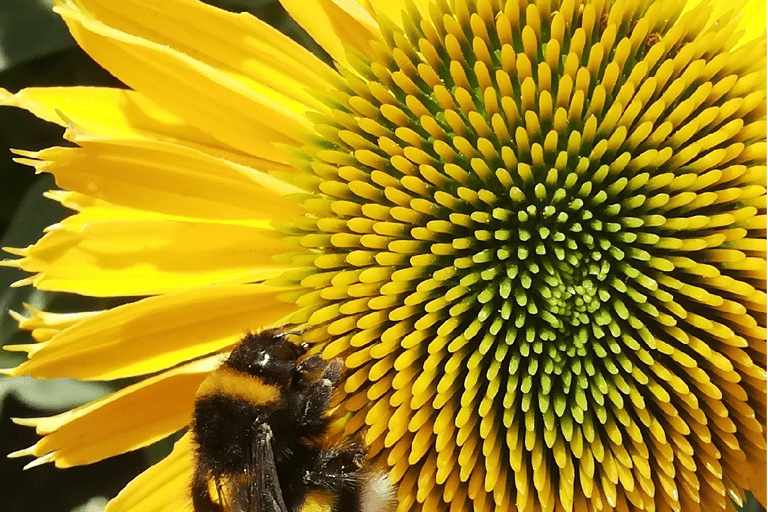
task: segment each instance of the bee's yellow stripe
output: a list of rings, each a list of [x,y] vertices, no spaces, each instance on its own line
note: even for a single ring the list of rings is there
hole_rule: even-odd
[[[217,394],[240,399],[257,406],[270,406],[280,403],[282,396],[279,386],[266,383],[259,378],[243,374],[225,366],[221,366],[205,379],[198,390],[198,398]]]
[[[330,491],[316,490],[309,491],[297,512],[332,512],[338,496]]]

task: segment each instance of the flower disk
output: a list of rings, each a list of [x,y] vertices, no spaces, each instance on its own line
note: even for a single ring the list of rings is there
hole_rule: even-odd
[[[343,357],[349,370],[343,405],[350,413],[346,430],[364,432],[374,454],[387,463],[400,486],[401,509],[449,510],[725,510],[765,467],[765,175],[765,40],[734,47],[740,36],[728,15],[713,21],[708,4],[683,12],[683,2],[551,2],[443,1],[434,2],[424,18],[415,8],[403,13],[403,30],[380,19],[385,41],[353,56],[328,104],[333,110],[313,118],[318,137],[295,158],[308,175],[294,181],[310,192],[302,201],[309,214],[293,223],[286,237],[304,249],[291,260],[302,268],[282,280],[301,284],[298,319],[317,326],[308,336],[322,345],[326,357]]]

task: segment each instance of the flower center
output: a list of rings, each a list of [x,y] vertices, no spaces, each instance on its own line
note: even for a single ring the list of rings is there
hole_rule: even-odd
[[[384,43],[374,43],[369,57],[353,55],[328,103],[332,111],[315,119],[317,140],[297,156],[297,166],[308,172],[296,181],[309,192],[302,202],[307,212],[285,235],[304,249],[293,261],[300,267],[287,281],[302,288],[296,321],[315,325],[308,336],[323,345],[325,357],[344,357],[351,374],[345,385],[349,432],[364,429],[373,454],[384,456],[402,487],[419,487],[419,501],[433,495],[430,484],[467,480],[473,499],[482,500],[482,486],[500,508],[512,496],[521,510],[534,498],[544,508],[558,486],[560,499],[592,500],[592,481],[601,478],[602,497],[613,508],[618,484],[633,504],[642,508],[653,488],[673,489],[657,476],[690,473],[688,459],[669,470],[666,430],[685,438],[684,458],[692,458],[690,446],[709,445],[711,436],[695,437],[708,421],[693,410],[701,397],[714,397],[710,384],[732,389],[739,380],[719,354],[732,352],[730,335],[757,340],[756,309],[745,308],[762,281],[734,263],[760,257],[761,222],[753,222],[766,190],[748,185],[748,176],[757,177],[762,155],[745,148],[764,135],[764,119],[747,83],[736,86],[729,77],[752,68],[744,48],[735,60],[730,32],[701,32],[708,8],[694,9],[681,20],[679,2],[575,4],[567,1],[550,13],[549,2],[433,2],[428,18],[409,10],[400,30],[381,20]],[[596,469],[590,456],[607,461],[608,469]],[[664,454],[647,459],[649,442]],[[667,493],[671,507],[680,493]]]
[[[340,87],[332,116],[317,122],[317,131],[326,137],[310,150],[312,174],[321,178],[304,206],[317,217],[299,243],[316,251],[313,267],[300,283],[327,300],[315,306],[309,321],[325,328],[324,340],[343,340],[327,356],[346,352],[340,348],[366,346],[381,338],[401,340],[416,331],[433,346],[447,345],[447,356],[463,344],[506,365],[510,374],[516,372],[514,361],[526,361],[529,372],[551,374],[564,399],[577,400],[570,391],[571,372],[608,355],[622,354],[621,335],[644,327],[626,296],[657,285],[638,271],[650,257],[641,247],[659,239],[639,233],[649,206],[640,194],[654,165],[670,159],[671,148],[651,148],[639,158],[626,126],[639,116],[638,109],[624,109],[618,98],[632,99],[627,61],[643,58],[622,44],[601,52],[575,53],[589,40],[630,35],[635,27],[630,19],[617,19],[613,34],[600,33],[594,6],[556,13],[550,26],[550,15],[531,6],[522,12],[500,11],[481,1],[475,10],[458,1],[453,11],[446,4],[434,10],[431,21],[413,13],[405,18],[405,31],[384,29],[387,44],[374,47],[374,60],[359,59],[354,73],[343,69],[347,82]],[[553,390],[535,385],[527,392],[545,396]]]

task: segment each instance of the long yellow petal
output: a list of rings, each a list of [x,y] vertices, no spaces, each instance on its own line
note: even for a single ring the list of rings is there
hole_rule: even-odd
[[[190,422],[196,390],[208,373],[217,367],[225,356],[217,355],[187,364],[132,385],[80,407],[52,417],[14,420],[18,424],[35,427],[38,434],[44,436],[33,447],[17,452],[13,456],[32,455],[42,458],[31,463],[35,465],[38,460],[53,461],[57,467],[67,467],[87,464],[146,446],[185,427]]]
[[[12,317],[19,323],[19,328],[25,330],[31,331],[32,338],[37,341],[46,341],[63,330],[86,318],[100,314],[103,311],[91,311],[71,313],[54,313],[43,311],[24,303],[24,309],[31,316],[26,316],[14,311],[9,312]]]
[[[324,90],[330,87],[325,77],[330,70],[328,66],[300,45],[262,21],[246,13],[236,15],[193,0],[164,0],[160,2],[149,0],[78,0],[77,7],[109,27],[176,50],[216,69],[281,104],[288,106],[295,104],[297,113],[301,114],[309,108],[320,109],[326,108],[308,93],[307,89]]]
[[[114,208],[105,213],[100,207],[82,211],[49,228],[47,233],[35,244],[23,249],[5,249],[21,258],[2,262],[6,266],[14,266],[35,274],[19,282],[15,286],[31,283],[42,290],[71,292],[92,296],[138,296],[165,293],[188,287],[219,283],[247,283],[274,277],[291,267],[273,261],[273,257],[290,249],[270,228],[219,222],[197,222],[124,208]]]
[[[299,134],[305,133],[310,127],[308,120],[293,108],[272,99],[205,63],[166,46],[112,28],[91,17],[67,3],[54,8],[62,17],[80,46],[95,60],[132,88],[165,107],[194,126],[207,132],[222,142],[255,156],[280,162],[284,161],[284,151],[280,145],[296,145]]]
[[[753,42],[760,37],[765,37],[766,31],[766,24],[768,17],[768,4],[762,0],[747,0],[740,12],[739,20],[740,26],[744,29],[744,33],[740,39],[738,44],[743,44]],[[719,2],[715,5],[728,4],[731,2]]]
[[[752,42],[766,33],[767,5],[764,0],[740,0],[705,2],[698,0],[688,0],[682,12],[684,14],[689,11],[700,8],[704,8],[711,11],[706,25],[715,25],[724,26],[728,24],[738,24],[738,30],[743,32],[736,45],[737,46]]]
[[[79,146],[75,148],[54,147],[35,153],[20,153],[32,158],[18,160],[35,167],[39,171],[53,174],[59,187],[89,195],[118,205],[166,214],[205,219],[286,219],[297,212],[295,203],[282,198],[281,195],[298,191],[262,173],[255,173],[250,169],[177,144],[141,139],[101,140],[90,137],[80,137],[75,139]],[[254,179],[261,179],[261,184]]]
[[[313,38],[337,62],[345,66],[349,65],[344,46],[350,47],[365,54],[369,54],[369,40],[381,38],[378,25],[373,17],[361,4],[354,0],[279,0],[286,10]]]
[[[166,369],[179,363],[221,350],[236,343],[247,331],[280,323],[297,306],[279,300],[276,295],[285,290],[258,285],[248,285],[203,287],[178,293],[152,297],[114,308],[94,317],[84,319],[45,342],[26,347],[29,359],[17,367],[5,372],[11,375],[30,375],[42,378],[72,377],[82,380],[108,380],[146,374]]]
[[[759,502],[765,507],[768,500],[766,490],[766,463],[762,462],[757,464],[750,473],[750,490]]]
[[[150,468],[130,482],[105,508],[105,512],[192,512],[191,497],[188,491],[192,477],[193,467],[193,448],[191,442],[190,435],[186,434],[175,444],[172,452],[169,456]]]
[[[410,3],[414,4],[423,16],[427,16],[430,0],[360,0],[362,4],[366,7],[368,11],[375,15],[382,14],[386,16],[394,23],[398,26],[402,26],[402,13],[406,10],[406,6]]]
[[[194,148],[211,155],[264,171],[275,170],[288,171],[293,169],[287,165],[249,155],[225,144],[204,131],[194,127],[179,117],[169,112],[139,93],[123,89],[99,87],[55,87],[37,88],[25,88],[13,95],[0,87],[0,105],[13,106],[27,110],[41,119],[63,126],[77,126],[83,131],[103,137],[121,139],[134,139],[138,138],[178,143]]]

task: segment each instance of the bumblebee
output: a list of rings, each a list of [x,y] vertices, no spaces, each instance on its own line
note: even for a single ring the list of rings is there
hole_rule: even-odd
[[[246,335],[223,364],[205,379],[198,390],[191,427],[195,448],[196,466],[191,487],[192,501],[195,512],[392,512],[395,508],[394,491],[386,475],[371,468],[366,462],[366,452],[361,442],[347,440],[338,445],[324,446],[330,421],[327,409],[333,393],[342,378],[342,363],[337,360],[326,362],[318,354],[299,359],[306,354],[307,345],[290,342],[288,338],[300,334],[282,327]]]

